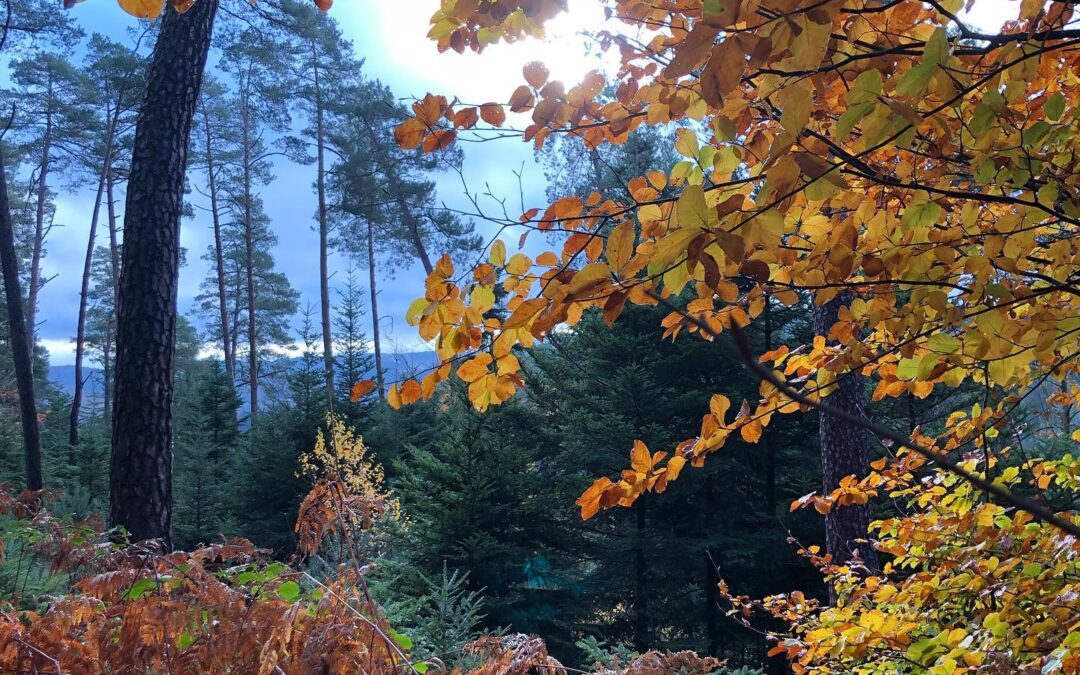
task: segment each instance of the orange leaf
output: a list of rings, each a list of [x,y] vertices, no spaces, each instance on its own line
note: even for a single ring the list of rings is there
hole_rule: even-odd
[[[505,122],[506,116],[502,106],[496,103],[486,103],[480,106],[480,117],[489,124],[495,127],[501,127]]]
[[[525,326],[535,316],[547,306],[547,300],[543,298],[534,298],[522,302],[513,312],[503,324],[503,330],[509,330]]]
[[[425,138],[423,145],[424,152],[428,153],[443,149],[447,147],[453,142],[456,137],[456,132],[448,129],[437,129]]]
[[[525,85],[521,85],[512,94],[509,102],[510,108],[512,112],[521,112],[532,107],[534,100],[533,92]]]
[[[401,399],[403,404],[408,405],[416,402],[421,397],[422,389],[419,383],[413,379],[409,379],[402,383],[401,388]]]
[[[417,147],[423,142],[427,129],[423,123],[416,119],[409,119],[396,127],[394,131],[395,142],[402,148],[407,149],[412,149]]]
[[[357,381],[352,387],[350,393],[350,400],[355,403],[361,398],[373,391],[376,387],[376,384],[372,379]]]
[[[152,20],[156,19],[162,12],[164,5],[163,0],[118,0],[120,7],[126,12],[138,18]]]
[[[487,353],[482,353],[462,364],[459,368],[457,373],[459,378],[466,382],[471,383],[488,374],[489,372],[488,366],[492,361],[492,356]]]

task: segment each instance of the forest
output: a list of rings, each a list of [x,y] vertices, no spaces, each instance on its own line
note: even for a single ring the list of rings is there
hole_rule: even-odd
[[[503,675],[1080,674],[1080,24],[1070,0],[416,0],[395,8],[348,0],[0,0],[0,673],[499,674]],[[376,51],[399,41],[441,91],[420,92]],[[507,55],[527,48],[546,55],[505,76]],[[418,34],[404,18],[415,3],[431,21]]]

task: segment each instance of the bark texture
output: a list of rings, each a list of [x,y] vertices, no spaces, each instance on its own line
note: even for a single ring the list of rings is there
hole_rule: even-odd
[[[133,540],[160,539],[166,549],[171,548],[172,460],[171,443],[174,359],[180,223],[189,138],[219,0],[199,0],[183,16],[167,5],[148,74],[146,95],[138,118],[126,204],[119,296],[111,473],[110,524],[126,528]]]
[[[6,297],[9,329],[20,408],[27,488],[31,490],[41,490],[43,486],[40,445],[40,433],[34,395],[33,367],[29,334],[23,308],[23,302],[20,284],[17,255],[6,182],[6,169],[0,153],[0,253]]]
[[[821,412],[819,427],[824,492],[830,492],[839,486],[840,480],[847,475],[865,476],[869,470],[868,434],[864,429]],[[826,537],[826,549],[836,561],[843,563],[851,559],[857,551],[862,561],[872,568],[877,568],[877,554],[866,540],[871,516],[869,505],[834,507],[825,517]],[[837,389],[826,398],[829,405],[864,417],[867,399],[865,377],[855,373],[848,373],[841,378]],[[837,321],[840,308],[849,304],[853,299],[851,292],[843,292],[822,306],[815,305],[813,311],[814,331],[827,337],[830,327]]]

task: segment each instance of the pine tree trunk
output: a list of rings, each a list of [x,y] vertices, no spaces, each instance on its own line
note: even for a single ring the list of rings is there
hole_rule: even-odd
[[[248,309],[248,351],[250,411],[250,424],[254,427],[258,411],[258,382],[259,378],[257,348],[254,265],[253,203],[250,147],[252,142],[250,124],[250,108],[245,95],[242,123],[243,141],[244,232],[246,265],[246,289]]]
[[[49,173],[52,137],[52,111],[50,102],[46,115],[46,125],[42,143],[43,147],[38,178],[34,236],[31,262],[26,319],[30,353],[32,358],[35,341],[36,325],[36,313],[40,280],[40,272],[45,232],[44,226],[48,189],[47,177]]]
[[[84,387],[83,372],[83,364],[85,348],[85,333],[89,288],[100,212],[106,189],[107,178],[112,158],[112,141],[117,121],[118,111],[109,121],[105,142],[105,152],[92,213],[80,293],[80,300],[77,321],[75,352],[75,377],[73,397],[69,419],[69,461],[74,464],[74,449],[79,443],[79,418]]]
[[[0,263],[2,267],[6,298],[10,339],[19,400],[24,452],[27,489],[36,491],[44,488],[41,464],[40,435],[34,394],[33,369],[29,335],[24,315],[17,254],[6,181],[6,168],[0,152]]]
[[[118,313],[116,369],[110,485],[111,491],[110,524],[124,527],[133,540],[160,539],[166,549],[171,548],[173,366],[175,346],[180,223],[189,137],[219,0],[199,0],[183,16],[167,5],[149,69],[145,97],[138,120],[127,192]]]
[[[334,340],[333,329],[330,323],[329,235],[329,227],[326,214],[326,163],[324,143],[323,114],[323,95],[319,80],[319,55],[311,54],[314,60],[315,90],[315,142],[318,146],[319,162],[319,288],[323,325],[323,361],[326,367],[326,404],[334,408]]]
[[[218,199],[216,168],[213,151],[210,120],[204,109],[204,126],[206,133],[206,150],[207,172],[214,237],[214,247],[219,310],[221,324],[224,367],[230,382],[235,382],[235,355],[232,348],[227,300],[222,232]]]
[[[372,221],[368,218],[367,229],[367,246],[370,300],[372,316],[373,340],[375,360],[376,380],[378,387],[378,392],[381,399],[385,399],[385,387],[383,371],[376,283],[376,274],[374,250],[374,229]]]
[[[115,207],[116,200],[114,195],[115,177],[111,167],[106,181],[107,207],[109,226],[109,247],[111,262],[111,271],[113,291],[114,313],[119,308],[119,281],[121,264],[120,257],[120,248]]]
[[[111,420],[114,380],[113,382],[112,361],[115,350],[116,315],[119,305],[120,246],[119,245],[114,191],[115,177],[111,166],[107,176],[106,188],[109,238],[109,248],[111,267],[110,271],[113,296],[112,311],[107,323],[107,337],[103,350],[103,381],[104,403],[104,419]]]
[[[826,414],[821,414],[819,426],[824,493],[829,493],[838,487],[841,479],[849,475],[864,477],[869,470],[868,433],[862,428]],[[876,553],[867,541],[870,518],[870,505],[853,505],[833,508],[825,517],[826,549],[837,563],[844,563],[852,559],[855,553],[873,570],[879,565]],[[855,372],[842,375],[838,387],[825,400],[829,405],[859,416],[864,415],[867,398],[864,376]],[[843,292],[825,304],[813,308],[814,331],[818,334],[828,337],[829,329],[838,319],[840,307],[850,304],[854,297],[850,292]]]
[[[326,388],[328,409],[333,409],[334,383],[334,362],[331,317],[331,302],[329,284],[328,257],[328,218],[325,185],[324,114],[317,56],[313,45],[314,78],[316,117],[318,213],[319,221],[320,249],[320,301]]]

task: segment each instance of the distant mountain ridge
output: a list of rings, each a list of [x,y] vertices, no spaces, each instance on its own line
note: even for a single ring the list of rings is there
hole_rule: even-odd
[[[386,381],[393,381],[409,377],[438,365],[437,355],[431,351],[419,351],[383,354],[383,363]],[[75,373],[75,365],[52,365],[49,369],[49,381],[66,395],[70,396],[74,393]],[[84,367],[84,376],[87,380],[84,389],[83,405],[87,406],[94,401],[100,402],[104,390],[103,375],[101,369]],[[239,387],[238,392],[246,402],[247,387]],[[296,367],[299,362],[299,357],[290,359],[291,367]]]

